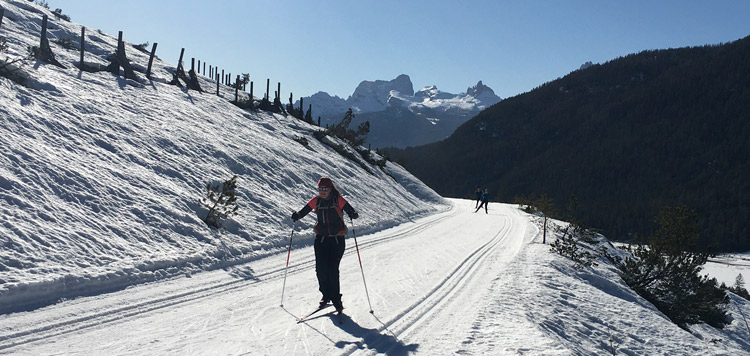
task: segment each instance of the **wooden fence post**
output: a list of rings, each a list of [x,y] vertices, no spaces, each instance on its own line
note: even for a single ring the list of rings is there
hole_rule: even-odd
[[[52,64],[61,68],[66,68],[60,62],[56,60],[50,46],[46,35],[47,31],[48,15],[43,15],[41,36],[40,40],[39,53],[36,59]]]
[[[151,79],[151,72],[153,60],[154,59],[157,46],[157,43],[154,43],[152,47],[148,64],[148,67],[146,77],[149,79]]]
[[[237,75],[235,85],[235,103],[239,103],[238,98],[239,85],[240,77],[241,76]]]
[[[40,48],[40,52],[44,47],[44,42],[46,38],[47,24],[48,20],[47,15],[43,15],[42,26],[41,31]]]
[[[250,95],[251,105],[253,101],[253,83],[251,80],[250,85]]]
[[[216,70],[216,85],[217,83],[216,89],[216,93],[218,97],[219,95],[219,90],[220,80],[218,72],[218,67]]]
[[[196,73],[200,73],[201,72],[200,70],[201,66],[201,62],[198,58],[197,63],[197,68],[198,68]]]
[[[191,69],[194,73],[195,71],[195,58],[191,58]]]
[[[224,84],[225,78],[224,70],[222,68],[221,74],[222,72],[221,77],[222,84]]]
[[[120,31],[118,33],[118,40],[117,49],[115,55],[118,59],[118,64],[119,62],[121,47],[124,51],[124,46],[122,41],[123,33],[124,32]],[[115,67],[113,66],[112,65],[111,70],[115,75],[119,77],[120,64]]]
[[[280,97],[281,89],[280,91],[281,87],[281,83],[279,81],[278,83],[277,96],[280,102]]]
[[[82,71],[84,67],[84,55],[85,49],[84,45],[85,37],[85,27],[82,27],[81,30],[80,50],[80,60],[79,67]]]
[[[265,96],[266,100],[269,100],[270,102],[270,92],[269,94],[270,88],[270,79],[271,78],[267,79],[267,88]]]
[[[119,31],[118,34],[118,43],[116,52],[116,56],[120,57],[122,52],[122,54],[123,58],[124,56],[124,43],[122,37],[123,39],[123,31]],[[118,77],[119,75],[119,67],[118,65],[117,72]]]
[[[0,8],[0,26],[2,25],[2,21],[4,16],[4,11],[6,11],[2,8]]]
[[[203,64],[203,68],[202,72],[205,77],[206,73],[206,69],[205,71],[206,67],[205,69],[206,65],[204,61]]]
[[[213,79],[213,69],[212,65],[209,65],[209,77]]]
[[[185,49],[183,48],[182,47],[181,52],[178,62],[178,66],[182,67],[182,63]]]

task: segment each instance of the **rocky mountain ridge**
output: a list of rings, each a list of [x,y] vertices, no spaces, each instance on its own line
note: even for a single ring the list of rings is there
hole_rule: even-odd
[[[466,92],[457,94],[441,91],[434,85],[425,87],[415,92],[409,75],[402,74],[390,81],[380,80],[361,82],[350,97],[343,99],[321,91],[309,97],[302,97],[303,103],[312,105],[312,114],[314,118],[320,117],[321,126],[338,124],[350,107],[357,116],[352,124],[370,121],[371,133],[366,142],[375,147],[406,147],[430,143],[447,137],[459,126],[486,108],[497,103],[501,100],[490,87],[483,84],[481,80],[475,85],[467,88]]]

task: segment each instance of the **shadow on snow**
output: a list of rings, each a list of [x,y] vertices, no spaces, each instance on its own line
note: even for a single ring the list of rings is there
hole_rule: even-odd
[[[394,336],[382,333],[376,329],[368,329],[359,325],[348,316],[344,314],[342,317],[342,324],[337,324],[341,329],[358,339],[358,341],[350,342],[344,341],[340,341],[335,344],[338,348],[344,348],[350,345],[355,345],[359,349],[367,349],[389,355],[406,355],[412,352],[416,352],[419,345],[415,344],[406,345]],[[338,317],[331,313],[330,318],[334,323],[338,323]]]

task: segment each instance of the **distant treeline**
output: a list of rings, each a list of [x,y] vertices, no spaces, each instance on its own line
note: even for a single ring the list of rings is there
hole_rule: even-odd
[[[545,194],[562,209],[573,195],[579,203],[576,217],[587,225],[600,229],[611,239],[628,240],[654,229],[652,218],[661,207],[683,205],[698,211],[703,246],[715,246],[718,251],[750,251],[750,36],[728,44],[676,49],[646,51],[582,69],[523,94],[505,100],[484,111],[463,125],[449,139],[429,145],[402,150],[388,150],[389,155],[443,196],[468,197],[478,188],[489,188],[496,201],[532,200]]]

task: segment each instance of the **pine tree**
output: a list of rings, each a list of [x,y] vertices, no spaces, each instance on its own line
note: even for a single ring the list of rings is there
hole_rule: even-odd
[[[745,283],[743,275],[739,273],[735,280],[735,283],[729,290],[738,295],[746,299],[750,300],[750,294],[745,287]]]
[[[701,233],[697,223],[697,214],[683,206],[662,209],[656,220],[660,227],[648,240],[648,244],[628,248],[633,257],[626,258],[620,265],[623,278],[631,288],[654,305],[675,323],[683,328],[701,321],[716,327],[722,327],[727,323],[725,305],[727,301],[725,292],[718,287],[716,280],[701,276],[700,272],[710,254],[698,250],[697,245]]]
[[[206,187],[207,189],[206,196],[200,200],[200,203],[209,209],[204,222],[211,227],[220,227],[220,221],[229,217],[237,213],[238,207],[236,204],[237,198],[235,194],[237,186],[237,175],[234,175],[232,178],[220,184],[214,184],[208,183]]]
[[[736,277],[734,286],[732,286],[736,289],[745,289],[745,284],[743,275],[741,273]]]
[[[351,108],[346,113],[344,117],[340,123],[328,129],[328,133],[345,140],[355,147],[363,144],[369,131],[370,127],[369,120],[359,125],[356,131],[348,128],[355,116]]]

